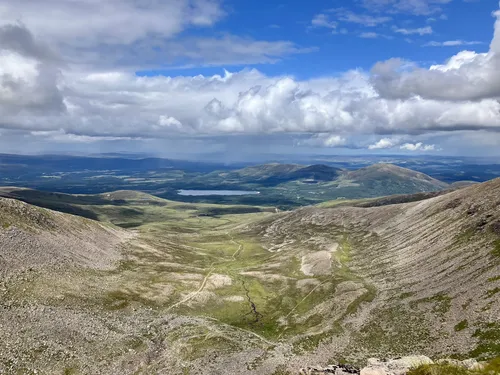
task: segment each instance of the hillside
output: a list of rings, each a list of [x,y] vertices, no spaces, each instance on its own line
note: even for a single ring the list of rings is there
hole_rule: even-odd
[[[11,199],[0,198],[0,223],[1,227],[0,236],[0,275],[13,273],[27,269],[43,269],[51,267],[62,267],[73,266],[99,268],[110,268],[119,258],[120,251],[118,245],[132,235],[113,227],[78,217],[36,207]]]
[[[500,312],[499,294],[500,288],[500,178],[490,182],[477,185],[419,202],[370,208],[344,207],[327,209],[315,208],[304,208],[285,215],[261,227],[261,236],[268,239],[272,247],[282,253],[293,252],[302,257],[302,267],[310,263],[313,271],[323,272],[319,263],[311,262],[315,259],[332,259],[342,271],[339,275],[347,280],[357,280],[361,301],[365,302],[348,318],[340,321],[330,311],[331,306],[338,305],[334,299],[324,302],[322,309],[315,309],[325,320],[331,319],[330,327],[336,331],[335,322],[341,324],[345,332],[331,341],[325,339],[316,353],[318,362],[325,361],[326,355],[354,359],[362,353],[378,356],[423,353],[434,356],[458,355],[488,358],[500,354],[500,327],[496,318]],[[327,249],[336,238],[341,245],[333,252]],[[316,248],[316,258],[310,255],[312,240]],[[311,329],[311,333],[325,328],[323,323]],[[307,316],[294,317],[302,322]]]
[[[6,313],[0,316],[0,372],[47,373],[133,374],[137,373],[251,375],[295,374],[300,368],[346,361],[359,365],[371,357],[395,357],[419,353],[433,358],[450,357],[488,359],[500,355],[500,300],[500,179],[425,199],[414,197],[358,202],[368,206],[305,207],[291,212],[259,211],[251,213],[234,212],[232,206],[195,204],[168,201],[141,193],[121,191],[93,196],[67,196],[37,195],[37,199],[62,200],[92,212],[100,219],[133,228],[127,231],[105,224],[47,210],[5,198],[5,228],[0,229],[1,262],[15,266],[19,254],[9,250],[12,227],[20,227],[26,240],[36,244],[24,258],[36,258],[35,248],[51,254],[63,254],[57,272],[49,272],[50,267],[24,271],[16,277],[0,275],[0,303]],[[98,238],[110,234],[109,245],[120,244],[119,239],[128,238],[120,257],[110,245],[112,257],[86,250],[85,244],[106,244]],[[41,235],[54,239],[41,247],[36,243]],[[54,231],[65,235],[52,237]],[[100,267],[102,258],[107,267]]]
[[[447,188],[448,184],[435,179],[425,174],[391,164],[386,164],[380,163],[353,171],[348,172],[345,176],[345,178],[366,188],[386,192],[382,195],[401,194],[410,194],[418,192],[435,191]]]
[[[236,179],[242,182],[255,183],[266,186],[272,186],[292,181],[305,180],[309,180],[317,182],[323,181],[324,182],[332,181],[339,176],[342,170],[337,168],[331,167],[324,165],[314,165],[306,166],[294,164],[286,164],[273,163],[248,167],[222,175],[228,179]]]

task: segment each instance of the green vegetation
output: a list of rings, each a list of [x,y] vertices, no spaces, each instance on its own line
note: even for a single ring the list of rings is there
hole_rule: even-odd
[[[477,338],[479,342],[475,349],[470,353],[473,358],[490,358],[500,353],[500,323],[487,323],[483,324],[478,328],[474,331],[473,337]]]
[[[82,213],[106,224],[127,238],[119,268],[96,270],[64,270],[52,275],[37,275],[24,279],[6,292],[10,296],[25,296],[26,301],[83,311],[94,317],[112,317],[127,322],[134,318],[140,328],[117,340],[98,355],[113,357],[129,351],[144,355],[153,348],[169,345],[188,374],[194,362],[246,350],[263,353],[245,364],[249,370],[257,370],[274,348],[286,346],[291,353],[305,354],[318,348],[319,344],[329,345],[348,341],[341,354],[398,356],[413,353],[429,354],[431,344],[451,335],[448,324],[438,327],[440,319],[447,323],[463,311],[452,300],[453,290],[432,288],[421,291],[421,284],[403,271],[407,263],[403,251],[393,259],[387,248],[392,245],[385,233],[375,230],[378,234],[368,232],[362,221],[369,222],[376,209],[362,210],[369,214],[358,221],[347,215],[349,209],[333,210],[308,208],[289,213],[263,206],[182,202],[164,199],[143,193],[124,191],[81,197],[28,191],[22,194],[24,200],[41,202],[65,212]],[[492,307],[500,287],[482,282],[492,288],[481,293],[491,301],[465,299],[482,295],[465,295],[462,309],[470,308],[466,318],[453,327],[461,340],[473,332],[477,342],[469,356],[488,359],[500,353],[500,327],[497,323],[481,324],[472,312]],[[329,202],[320,206],[351,205],[370,206],[387,204],[401,198],[386,199],[340,200],[334,204]],[[35,228],[53,228],[52,214],[37,208],[29,218]],[[1,222],[16,223],[16,212],[1,212]],[[459,241],[468,241],[476,234],[471,230],[462,234]],[[278,367],[274,375],[288,375],[286,367]],[[124,330],[124,324],[111,328],[117,335]],[[441,367],[430,369],[420,368],[413,371],[442,371]],[[499,277],[490,277],[489,282],[497,281]],[[294,180],[282,184],[300,184]],[[292,166],[286,174],[297,171]],[[113,225],[133,230],[123,231]],[[90,220],[76,219],[94,225]]]
[[[292,373],[287,370],[285,366],[278,366],[278,368],[274,371],[272,375],[292,375]]]
[[[493,248],[491,252],[492,255],[500,258],[500,239],[496,240],[495,240],[493,244]]]
[[[462,321],[455,325],[454,329],[458,332],[459,331],[461,331],[469,327],[468,322],[467,320],[462,320]]]
[[[325,165],[271,164],[258,165],[237,170],[196,168],[187,163],[188,170],[171,168],[148,170],[138,169],[123,171],[123,165],[117,166],[112,163],[114,167],[108,170],[51,171],[48,175],[42,171],[36,170],[27,175],[28,180],[23,184],[17,176],[15,183],[47,191],[63,191],[69,193],[85,193],[90,194],[125,189],[150,192],[166,199],[191,203],[204,203],[234,205],[277,207],[281,209],[287,209],[330,201],[326,206],[336,205],[335,200],[344,200],[347,205],[350,200],[363,199],[399,194],[409,194],[418,193],[411,200],[419,200],[425,198],[425,193],[446,189],[447,184],[418,172],[388,164],[379,164],[351,171]],[[77,204],[71,195],[64,194],[5,188],[0,191],[0,195],[11,197],[48,208],[97,220],[94,210],[86,206],[106,204],[99,195],[79,196]],[[259,195],[237,196],[178,196],[178,189],[211,190],[245,190],[260,191]],[[103,166],[109,163],[112,159],[99,160]],[[390,202],[395,203],[404,198],[392,197]],[[10,185],[8,177],[4,177],[4,185]],[[123,203],[118,199],[113,204],[119,205]],[[128,161],[126,168],[133,163]]]
[[[423,303],[433,303],[432,309],[433,311],[443,317],[450,309],[452,300],[449,296],[442,293],[440,293],[431,297],[423,299],[413,302],[414,304]]]
[[[486,298],[490,298],[494,296],[495,295],[500,292],[500,287],[498,287],[487,291],[486,296]]]
[[[481,369],[469,369],[455,365],[449,364],[440,364],[422,365],[410,370],[407,375],[494,375],[500,373],[500,357],[492,360],[488,363]]]

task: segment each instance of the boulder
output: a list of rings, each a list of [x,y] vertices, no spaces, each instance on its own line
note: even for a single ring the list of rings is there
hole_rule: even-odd
[[[382,360],[375,358],[370,358],[367,362],[367,366],[361,370],[360,375],[405,375],[409,369],[422,365],[427,364],[432,364],[433,362],[431,359],[425,356],[407,356],[398,358],[386,360]]]

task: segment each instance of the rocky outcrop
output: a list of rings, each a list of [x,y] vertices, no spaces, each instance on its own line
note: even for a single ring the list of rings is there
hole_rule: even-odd
[[[367,366],[361,369],[351,365],[346,364],[332,365],[325,367],[308,367],[300,370],[300,375],[321,375],[325,374],[344,375],[352,374],[367,375],[406,375],[410,369],[423,365],[438,364],[447,364],[469,370],[480,370],[484,365],[474,359],[469,359],[462,361],[451,359],[441,359],[434,362],[429,357],[418,355],[420,356],[408,356],[392,359],[384,359],[370,358],[367,362]]]

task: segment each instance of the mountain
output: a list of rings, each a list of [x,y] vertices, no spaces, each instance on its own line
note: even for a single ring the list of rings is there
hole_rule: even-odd
[[[276,185],[292,181],[304,180],[308,180],[312,182],[323,182],[332,181],[339,176],[342,170],[337,168],[331,167],[324,165],[314,165],[306,166],[294,164],[286,164],[272,163],[248,167],[228,173],[225,177],[233,179],[239,179],[245,182],[253,183],[257,183],[261,185]]]
[[[382,195],[399,194],[409,194],[418,192],[442,190],[448,187],[448,184],[433,178],[423,173],[391,164],[380,163],[349,172],[344,176],[350,180],[369,189],[380,190],[386,193]]]
[[[368,357],[391,358],[419,353],[434,358],[450,357],[488,359],[500,356],[500,209],[500,179],[445,193],[349,202],[333,207],[310,206],[283,213],[255,206],[253,211],[237,211],[238,206],[175,202],[140,193],[123,191],[87,196],[14,191],[19,199],[37,199],[39,204],[66,204],[94,213],[98,221],[43,209],[11,199],[0,198],[0,269],[0,373],[51,373],[133,374],[137,373],[251,375],[295,374],[299,368],[343,361],[363,365]],[[390,174],[410,173],[411,178],[427,179],[396,168]]]
[[[40,208],[12,199],[0,198],[0,224],[2,229],[0,233],[0,276],[14,274],[24,270],[32,271],[45,268],[57,269],[64,267],[77,267],[110,268],[119,257],[118,244],[131,237],[129,233],[113,227],[80,217]]]
[[[500,326],[496,318],[500,312],[500,214],[500,178],[422,201],[368,208],[352,207],[323,208],[311,207],[300,209],[266,223],[259,228],[260,237],[268,239],[270,248],[275,249],[282,254],[293,252],[301,259],[302,268],[312,275],[325,273],[324,262],[332,258],[332,272],[337,275],[337,292],[323,301],[321,309],[315,308],[304,315],[294,317],[296,323],[305,322],[314,317],[314,322],[309,329],[309,334],[334,330],[335,340],[321,342],[317,351],[333,357],[355,360],[365,353],[375,356],[423,353],[432,356],[460,355],[487,358],[500,355]],[[341,303],[338,289],[358,292]],[[353,313],[347,319],[344,313]],[[275,271],[269,269],[269,275]],[[339,323],[342,329],[336,328]]]

